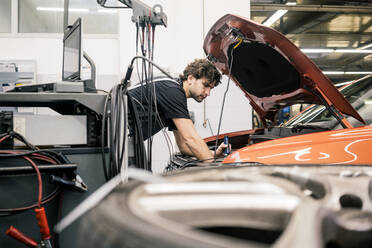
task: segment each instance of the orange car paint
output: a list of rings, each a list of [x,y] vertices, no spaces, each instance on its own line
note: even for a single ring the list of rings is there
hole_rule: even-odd
[[[224,159],[223,163],[252,162],[256,162],[266,164],[291,164],[295,163],[300,164],[372,164],[372,126],[365,126],[359,128],[343,129],[295,136],[269,141],[259,143],[242,148],[234,152]]]

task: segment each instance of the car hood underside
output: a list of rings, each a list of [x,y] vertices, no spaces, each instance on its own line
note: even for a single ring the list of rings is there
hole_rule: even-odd
[[[341,115],[345,114],[352,116],[360,121],[364,122],[358,113],[311,60],[304,55],[295,45],[279,32],[241,17],[227,14],[215,23],[208,33],[204,41],[204,50],[210,60],[215,64],[217,68],[230,77],[245,94],[254,109],[265,123],[269,120],[273,121],[278,110],[283,107],[300,103],[309,103],[322,104],[330,107],[337,114]]]

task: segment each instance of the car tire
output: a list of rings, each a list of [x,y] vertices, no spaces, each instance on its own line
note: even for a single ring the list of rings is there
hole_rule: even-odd
[[[80,247],[116,248],[121,247],[133,248],[214,247],[297,247],[370,247],[372,243],[372,229],[371,198],[369,194],[372,182],[372,169],[364,166],[238,166],[234,167],[222,166],[218,168],[194,169],[174,172],[166,176],[167,183],[146,183],[135,180],[118,187],[82,219]],[[227,235],[223,232],[233,232],[231,227],[245,227],[243,235]],[[218,200],[214,202],[209,197],[214,197]]]

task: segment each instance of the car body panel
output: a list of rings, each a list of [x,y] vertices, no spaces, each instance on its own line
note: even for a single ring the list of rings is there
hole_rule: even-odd
[[[216,138],[218,139],[222,139],[225,137],[223,136],[228,136],[229,138],[241,136],[245,135],[249,135],[253,134],[257,131],[259,130],[263,130],[263,128],[258,128],[256,129],[246,130],[238,131],[227,133],[221,134],[217,136],[213,136],[205,138],[204,141],[207,142],[211,142],[216,140]]]
[[[252,162],[267,164],[289,164],[293,163],[304,164],[372,164],[372,157],[371,153],[372,141],[372,126],[366,126],[358,128],[335,130],[295,136],[263,142],[242,148],[234,152],[224,159],[223,163]]]
[[[364,123],[363,119],[358,113],[313,62],[283,35],[272,29],[235,15],[227,14],[221,18],[212,26],[204,41],[204,51],[217,68],[230,77],[242,90],[261,119],[266,123],[266,119],[273,121],[278,110],[282,107],[299,103],[312,103],[328,105],[338,110],[337,114],[341,115],[341,113],[349,115]]]

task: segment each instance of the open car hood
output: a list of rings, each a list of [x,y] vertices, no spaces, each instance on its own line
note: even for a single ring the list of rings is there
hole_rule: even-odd
[[[267,119],[273,121],[278,110],[285,106],[301,103],[311,103],[327,105],[343,119],[342,114],[350,115],[364,123],[363,119],[351,105],[311,60],[307,57],[290,41],[280,33],[268,27],[261,25],[239,16],[228,14],[218,20],[209,31],[204,41],[204,51],[208,57],[222,73],[229,75],[234,82],[242,89],[246,96],[250,99],[250,103],[265,124]]]

